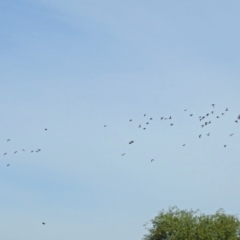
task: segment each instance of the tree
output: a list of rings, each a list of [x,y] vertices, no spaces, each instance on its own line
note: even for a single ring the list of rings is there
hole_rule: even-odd
[[[212,215],[208,215],[202,214],[197,211],[189,210],[191,211],[184,210],[180,210],[176,207],[171,207],[166,213],[163,209],[154,219],[151,220],[152,224],[152,228],[149,228],[149,234],[144,236],[144,240],[240,240],[240,220],[236,216],[230,215],[225,214],[224,210],[220,209],[216,213]]]

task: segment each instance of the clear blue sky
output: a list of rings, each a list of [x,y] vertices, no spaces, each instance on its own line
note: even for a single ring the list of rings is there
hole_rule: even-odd
[[[234,122],[240,111],[240,62],[239,1],[204,0],[200,1],[148,1],[124,0],[118,1],[34,0],[1,0],[0,5],[0,107],[1,111],[0,126],[1,137],[0,178],[0,240],[79,240],[126,240],[141,239],[146,232],[142,225],[160,211],[174,205],[186,209],[199,209],[205,213],[213,213],[221,207],[231,214],[239,214],[240,188],[240,154],[239,150],[240,134],[240,124]],[[210,125],[201,128],[198,118],[213,110],[212,103],[216,103]],[[166,117],[172,116],[171,120],[160,121],[161,116]],[[128,145],[129,140],[134,140],[134,144]],[[222,115],[227,106],[230,110]],[[41,152],[30,152],[39,148]]]

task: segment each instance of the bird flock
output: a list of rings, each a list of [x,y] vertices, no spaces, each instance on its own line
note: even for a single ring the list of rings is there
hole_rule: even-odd
[[[219,121],[219,119],[224,117],[228,114],[229,110],[229,108],[227,107],[220,111],[218,109],[215,103],[210,105],[210,110],[206,111],[204,114],[198,115],[197,115],[192,112],[191,111],[188,115],[188,109],[183,110],[184,114],[188,116],[193,119],[197,120],[200,128],[199,133],[199,134],[195,136],[201,139],[205,136],[208,137],[212,136],[211,135],[211,128],[210,126],[216,122],[214,121]],[[136,127],[136,125],[133,126],[146,131],[151,124],[151,120],[152,121],[164,122],[162,121],[168,121],[170,127],[174,127],[175,122],[177,122],[177,118],[175,119],[172,115],[165,117],[167,116],[159,116],[157,119],[155,116],[154,120],[152,116],[150,118],[145,112],[143,115],[143,121],[145,122],[138,123]],[[233,119],[232,120],[233,123],[238,124],[240,120],[240,114]],[[138,121],[131,118],[130,117],[129,121],[131,124],[136,121]],[[134,144],[134,140],[131,140],[127,143],[130,145]],[[208,129],[207,133],[203,133],[203,129]],[[233,137],[234,133],[229,133],[229,137]],[[182,147],[184,147],[188,144],[182,142]],[[223,144],[222,147],[226,148],[228,144]],[[125,152],[121,154],[122,157],[126,155],[127,153]],[[156,159],[150,159],[149,158],[150,162],[152,162]],[[104,127],[106,128],[107,126],[105,123]]]

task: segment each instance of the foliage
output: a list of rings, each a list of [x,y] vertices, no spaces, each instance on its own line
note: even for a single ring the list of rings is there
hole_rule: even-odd
[[[227,215],[222,209],[218,210],[215,214],[211,215],[200,214],[199,211],[188,210],[180,210],[176,207],[171,207],[166,213],[163,209],[152,221],[152,228],[149,229],[149,234],[144,236],[144,240],[240,240],[240,223],[239,219],[235,216],[231,215]]]

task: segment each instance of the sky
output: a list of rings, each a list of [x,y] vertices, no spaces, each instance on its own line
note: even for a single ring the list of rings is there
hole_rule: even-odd
[[[212,214],[222,207],[227,213],[239,216],[240,182],[240,123],[235,122],[240,112],[239,80],[240,70],[239,1],[206,0],[198,1],[185,0],[181,1],[91,0],[86,1],[38,0],[1,0],[0,5],[0,107],[1,111],[0,126],[1,135],[0,182],[0,239],[9,240],[65,240],[69,239],[100,240],[123,240],[141,239],[149,231],[142,226],[157,215],[162,209],[166,210],[173,205],[182,209],[198,209],[205,214]],[[199,116],[206,118],[199,122]]]

